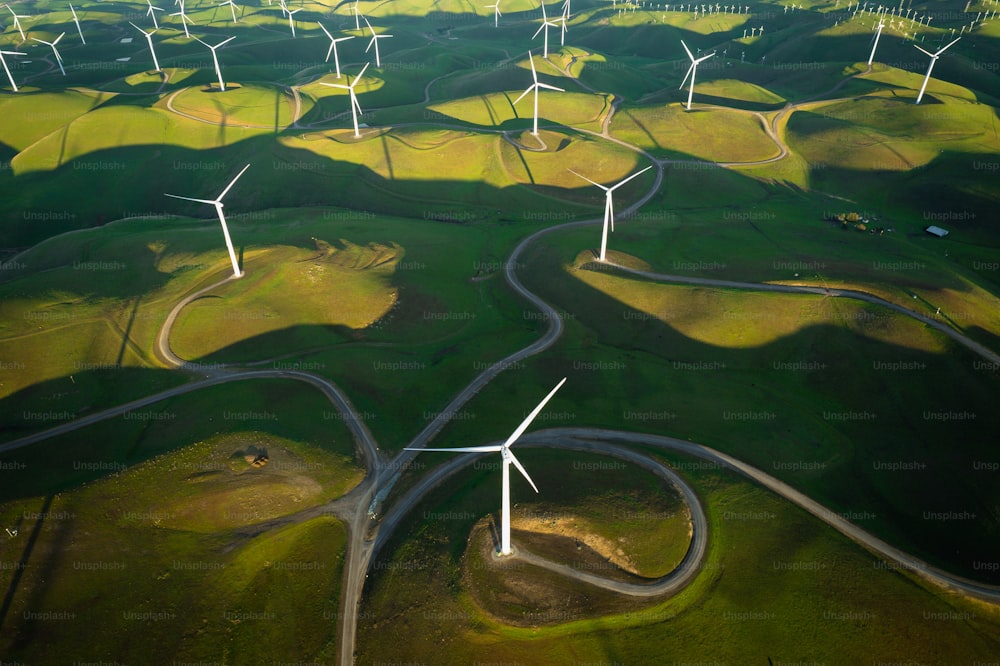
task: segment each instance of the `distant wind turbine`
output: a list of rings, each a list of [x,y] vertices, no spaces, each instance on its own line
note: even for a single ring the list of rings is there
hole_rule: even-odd
[[[394,35],[388,34],[376,34],[372,28],[366,16],[364,19],[371,34],[371,40],[365,50],[366,54],[373,45],[376,59],[376,66],[381,68],[378,44],[379,39],[392,37]]]
[[[341,76],[339,61],[339,56],[337,51],[336,44],[341,41],[345,41],[354,38],[354,36],[349,36],[337,38],[333,38],[329,32],[321,23],[316,22],[330,40],[330,46],[326,55],[325,62],[328,62],[331,52],[334,56],[335,60],[336,75],[338,79],[342,77]]]
[[[696,59],[691,53],[685,43],[681,40],[682,45],[688,56],[691,61],[691,64],[679,88],[683,88],[684,84],[690,75],[691,79],[687,104],[687,110],[691,109],[696,70],[698,64],[707,59],[715,55],[714,51],[706,55]]]
[[[304,8],[301,7],[294,10],[289,10],[287,14],[291,31],[292,37],[295,38],[295,28],[293,16],[295,13],[300,11]]]
[[[548,57],[547,51],[548,43],[548,27],[558,27],[558,24],[553,21],[548,20],[545,10],[544,0],[541,0],[541,7],[543,15],[543,20],[542,24],[533,36],[532,39],[533,39],[544,30],[543,59]]]
[[[961,39],[957,38],[932,54],[914,43],[914,47],[932,58],[931,60],[917,98],[915,103],[919,105],[930,77],[933,68],[938,58],[944,51]]]
[[[513,464],[537,493],[538,489],[519,460],[513,454],[511,447],[524,432],[549,401],[565,382],[567,378],[563,378],[521,423],[515,431],[501,445],[492,445],[468,447],[444,448],[407,448],[406,450],[480,453],[485,452],[500,452],[502,461],[501,537],[501,542],[498,554],[504,556],[512,554],[510,531],[511,531],[510,473],[509,468]]]
[[[4,51],[0,50],[0,61],[7,76],[14,92],[18,92],[18,88],[14,80],[11,72],[3,55],[28,55],[24,53],[13,51]]]
[[[218,4],[218,6],[224,6],[228,5],[230,7],[232,20],[235,24],[237,22],[236,11],[236,5],[234,0],[226,0]]]
[[[499,8],[500,0],[497,0],[496,4],[483,6],[486,8],[494,8],[495,27],[498,27],[498,19],[502,15]]]
[[[56,46],[65,34],[63,31],[53,42],[48,42],[34,37],[31,39],[50,46],[54,54],[56,61],[63,76],[66,76],[61,56]]]
[[[154,69],[158,72],[162,71],[158,63],[158,62],[153,45],[152,36],[156,31],[155,29],[148,33],[130,21],[129,23],[142,33],[146,39],[151,52],[154,65]]]
[[[22,18],[26,18],[29,16],[23,15],[19,15],[15,13],[13,9],[11,9],[9,5],[5,5],[8,9],[12,15],[14,20],[13,23],[15,28],[19,31],[21,38],[22,42],[26,40],[25,34],[20,20]]]
[[[533,63],[533,56],[529,50],[529,61],[531,68],[533,79],[533,83],[514,101],[514,105],[530,92],[534,90],[534,96],[533,127],[532,134],[537,137],[538,135],[538,103],[539,89],[543,88],[555,91],[565,91],[563,89],[543,83],[538,82],[537,73]]]
[[[225,92],[225,87],[217,55],[217,49],[235,38],[235,35],[214,46],[211,46],[200,39],[196,37],[195,39],[210,49],[212,54],[215,70],[218,78],[218,82],[220,87],[220,91]]]
[[[165,196],[195,202],[213,205],[215,208],[220,221],[233,269],[235,278],[243,277],[240,269],[223,212],[223,205],[222,200],[228,192],[248,168],[251,164],[247,164],[227,186],[217,198],[213,200],[208,200],[179,196],[180,195],[165,194]]]
[[[174,13],[169,14],[169,16],[179,16],[185,33],[185,38],[190,38],[188,24],[194,25],[192,20],[185,14],[185,4],[184,0],[178,0],[179,7],[179,11]]]
[[[154,25],[154,29],[158,30],[159,26],[156,16],[156,12],[162,12],[166,10],[158,7],[153,6],[149,0],[147,0],[148,9],[146,15],[151,17]]]
[[[614,227],[613,191],[653,167],[651,165],[640,171],[624,179],[613,186],[609,187],[596,182],[574,171],[570,170],[571,173],[604,190],[606,194],[605,210],[600,251],[599,261],[604,262],[606,255],[606,249],[609,226],[613,233]]]
[[[360,138],[358,119],[358,114],[363,113],[358,102],[354,88],[361,78],[370,63],[366,63],[353,82],[346,85],[321,82],[321,84],[330,87],[334,87],[349,90],[349,98],[353,121],[355,138]]]

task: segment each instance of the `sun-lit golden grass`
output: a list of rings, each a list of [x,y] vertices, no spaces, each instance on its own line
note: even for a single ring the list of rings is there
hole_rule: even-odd
[[[937,353],[945,352],[945,343],[941,336],[929,332],[925,326],[907,317],[864,317],[869,308],[862,304],[836,299],[822,299],[809,295],[777,294],[675,285],[658,284],[600,272],[567,267],[571,274],[589,286],[612,297],[631,308],[663,322],[690,338],[706,344],[729,348],[749,348],[765,346],[811,326],[834,325],[846,326],[871,339],[915,349]]]
[[[224,93],[206,92],[200,87],[188,87],[172,97],[170,105],[179,112],[190,115],[210,123],[230,126],[251,125],[285,130],[293,121],[294,101],[289,92],[280,88],[246,84],[227,88]],[[302,115],[312,108],[313,100],[307,96],[302,96]]]
[[[530,92],[515,105],[523,90],[518,90],[438,103],[428,107],[431,111],[459,121],[489,127],[496,127],[515,119],[532,120],[534,92]],[[586,93],[543,91],[539,95],[539,125],[554,124],[597,130],[610,102],[608,96]],[[544,82],[561,87],[560,82],[539,78]],[[530,72],[526,72],[525,87],[531,84]]]
[[[350,459],[262,432],[247,430],[217,436],[135,466],[127,472],[130,478],[121,482],[132,489],[127,498],[118,498],[123,511],[116,517],[123,527],[136,522],[131,516],[154,516],[156,527],[201,532],[215,532],[269,520],[339,496],[360,482],[364,472]],[[257,452],[266,452],[269,461],[261,467],[253,467],[245,456],[253,457]]]
[[[114,95],[89,91],[80,91],[71,89],[58,93],[41,92],[29,94],[7,95],[0,97],[0,115],[5,120],[0,125],[0,142],[9,146],[20,152],[39,140],[99,106]]]
[[[209,297],[193,302],[178,316],[171,341],[172,348],[183,358],[199,358],[225,347],[267,333],[295,326],[319,325],[363,329],[387,314],[397,300],[399,290],[391,284],[394,267],[404,253],[401,247],[374,244],[364,247],[345,241],[328,242],[316,240],[317,250],[283,246],[271,247],[255,254],[247,264],[244,278],[218,287]]]
[[[18,154],[10,162],[16,176],[31,172],[52,170],[97,151],[154,144],[163,144],[195,149],[201,149],[222,146],[269,131],[232,126],[221,128],[216,125],[183,118],[166,110],[141,108],[129,106],[115,106],[97,109],[53,131]]]
[[[843,102],[817,102],[795,112],[788,122],[788,139],[791,146],[809,161],[857,170],[906,171],[928,164],[938,157],[941,151],[975,153],[1000,150],[1000,137],[993,131],[994,111],[986,106],[965,104],[954,100],[946,104],[915,105],[900,99],[865,98],[857,101]]]
[[[862,75],[865,79],[893,87],[900,87],[912,90],[914,100],[923,82],[926,71],[924,67],[912,72],[893,67],[880,66],[876,62],[871,73]],[[925,95],[940,95],[976,103],[977,98],[975,93],[967,88],[941,79],[932,74],[925,91]],[[914,49],[914,56],[919,57],[922,61],[927,57]],[[898,100],[907,103],[912,103],[911,99]],[[889,96],[889,92],[884,92],[880,95]],[[921,103],[926,104],[929,99]]]
[[[778,155],[779,149],[767,135],[759,118],[752,113],[717,109],[696,110],[690,113],[678,105],[619,110],[612,122],[612,136],[651,150],[683,155],[705,160],[723,162],[740,162],[766,159]]]
[[[637,170],[648,166],[647,161],[639,154],[612,144],[588,138],[568,137],[555,132],[544,132],[540,130],[540,135],[549,150],[543,151],[524,150],[504,141],[499,147],[504,167],[509,177],[522,184],[551,185],[567,188],[587,188],[594,187],[568,171],[572,169],[592,180],[601,183],[616,182],[625,178]],[[526,132],[518,138],[526,146],[538,145],[535,137]],[[636,180],[646,182],[647,174]]]
[[[781,104],[787,101],[783,97],[765,87],[752,83],[730,78],[709,78],[702,73],[700,67],[698,80],[696,84],[695,95],[715,97],[725,100],[733,100],[763,104]],[[726,127],[723,123],[720,127]]]

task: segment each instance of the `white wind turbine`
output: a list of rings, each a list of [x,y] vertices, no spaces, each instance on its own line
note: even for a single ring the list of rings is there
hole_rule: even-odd
[[[354,36],[348,36],[335,39],[321,23],[317,22],[319,26],[331,41],[330,46],[326,55],[325,62],[328,62],[331,53],[333,54],[335,59],[336,75],[338,79],[342,77],[341,76],[338,51],[337,52],[336,44],[341,41],[345,41],[354,38]]]
[[[246,170],[249,168],[250,164],[247,164],[222,192],[216,199],[212,200],[199,199],[169,194],[165,194],[165,196],[184,200],[213,205],[215,208],[221,224],[225,240],[231,261],[234,273],[234,277],[238,278],[242,276],[226,222],[224,217],[222,200],[224,197]]]
[[[31,39],[50,46],[54,54],[57,63],[63,76],[66,76],[61,56],[58,51],[56,45],[62,38],[66,34],[63,32],[52,42],[48,42],[34,37]]]
[[[538,34],[544,30],[543,58],[547,58],[548,34],[548,27],[558,27],[558,24],[553,21],[548,20],[545,10],[544,0],[541,0],[541,7],[543,15],[543,20],[542,24],[533,36],[532,39],[536,38]]]
[[[193,21],[185,14],[185,5],[184,0],[178,0],[179,7],[179,11],[174,13],[169,14],[169,16],[179,16],[185,33],[185,38],[190,38],[188,24],[194,25]]]
[[[12,15],[14,20],[13,23],[15,28],[19,31],[22,41],[25,41],[26,39],[20,19],[28,17],[25,15],[19,15],[15,13],[13,9],[11,9],[9,5],[5,5],[8,9]]]
[[[533,82],[514,102],[514,106],[526,95],[533,90],[534,94],[533,128],[532,134],[537,137],[538,135],[538,103],[539,89],[543,88],[555,91],[564,91],[564,89],[549,85],[538,81],[536,70],[533,63],[533,56],[529,50],[529,61],[531,68],[533,78]]]
[[[494,10],[495,23],[495,27],[498,27],[498,20],[501,15],[502,17],[499,6],[500,2],[501,1],[497,0],[496,4],[483,6],[486,8],[493,8]]]
[[[225,92],[225,87],[216,51],[220,47],[235,38],[235,35],[214,46],[211,46],[195,36],[195,39],[210,49],[212,54],[215,70],[218,78],[218,82],[220,87],[220,91]]]
[[[236,5],[234,0],[225,0],[224,2],[220,2],[218,6],[224,6],[228,5],[230,7],[232,20],[235,24],[237,22],[236,11]]]
[[[614,229],[613,191],[653,167],[649,166],[619,182],[615,186],[608,187],[589,179],[574,171],[570,170],[571,173],[604,190],[606,194],[605,211],[604,217],[599,261],[604,262],[606,255],[606,248],[609,226],[609,221],[612,233]]]
[[[409,448],[405,450],[423,451],[468,452],[472,453],[493,452],[500,452],[502,460],[502,492],[501,515],[501,544],[498,554],[504,556],[512,554],[510,538],[511,524],[510,491],[510,465],[513,464],[537,493],[538,489],[520,462],[514,455],[510,448],[523,433],[548,402],[565,382],[567,378],[563,378],[521,423],[515,431],[501,445],[492,445],[468,447],[444,448]]]
[[[932,54],[914,43],[914,47],[931,57],[931,60],[917,98],[915,103],[919,105],[930,77],[933,68],[936,61],[941,54],[961,38],[957,38]]]
[[[3,55],[27,55],[26,53],[11,51],[4,51],[0,50],[0,61],[7,76],[14,92],[18,92],[18,88],[14,80],[11,72]]]
[[[376,60],[376,66],[381,68],[378,44],[378,40],[382,38],[389,38],[394,35],[388,34],[376,34],[372,28],[366,16],[364,19],[369,30],[372,36],[371,40],[365,50],[366,53],[374,45],[375,56]]]
[[[86,45],[86,43],[79,21],[78,17],[73,6],[70,3],[70,7],[74,22],[77,28],[82,43]]]
[[[358,0],[355,0],[354,4],[353,9],[356,25],[356,30],[360,31],[360,27],[359,18],[360,14],[358,4]]]
[[[694,85],[697,65],[703,61],[715,55],[714,51],[706,55],[696,59],[691,53],[685,43],[681,40],[682,45],[688,56],[691,61],[691,64],[679,88],[683,87],[689,75],[691,78],[687,103],[687,110],[691,109]]]
[[[148,33],[135,24],[130,21],[129,23],[143,34],[147,42],[152,55],[155,71],[159,72],[162,71],[158,63],[158,62],[153,45],[152,36],[156,31],[155,29]]]
[[[166,10],[158,7],[153,6],[149,0],[147,0],[148,9],[146,15],[151,17],[154,25],[154,29],[158,30],[158,22],[156,16],[156,12],[162,12]]]
[[[366,63],[353,82],[348,85],[336,84],[321,82],[321,84],[330,87],[335,87],[345,89],[349,91],[349,96],[354,128],[355,138],[360,138],[359,128],[357,115],[362,112],[356,96],[354,88],[366,70],[370,63]]]
[[[303,9],[301,7],[294,10],[289,10],[287,14],[291,31],[292,37],[295,38],[295,29],[293,15],[297,12]]]
[[[565,0],[562,6],[563,12],[563,17],[566,21],[570,19],[571,10],[570,5],[571,5],[570,0]]]
[[[872,64],[873,60],[877,47],[881,33],[884,27],[884,21],[881,17],[880,19],[874,39],[873,46],[867,63],[870,67]]]

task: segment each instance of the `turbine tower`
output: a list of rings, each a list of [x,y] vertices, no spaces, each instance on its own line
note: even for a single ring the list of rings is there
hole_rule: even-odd
[[[0,61],[7,76],[14,92],[18,92],[18,88],[14,80],[11,72],[3,55],[28,55],[21,52],[0,50]]]
[[[158,62],[153,45],[152,36],[156,31],[155,29],[148,33],[130,21],[129,23],[143,34],[149,46],[152,56],[155,71],[160,72],[162,71],[158,63]]]
[[[221,72],[216,50],[228,42],[236,38],[233,36],[214,46],[209,45],[195,36],[195,39],[211,50],[215,69],[218,79],[221,93],[225,91],[225,86]]]
[[[529,50],[529,61],[531,68],[533,78],[533,82],[514,102],[514,106],[526,95],[533,90],[534,94],[533,129],[532,134],[537,137],[538,135],[538,103],[539,89],[543,88],[555,91],[564,91],[564,89],[549,85],[538,81],[536,69],[533,64],[533,56]]]
[[[77,28],[82,43],[86,45],[86,43],[79,21],[78,17],[73,6],[70,3],[69,7],[70,7],[74,22]]]
[[[294,40],[295,37],[295,29],[293,15],[297,12],[303,10],[301,7],[294,10],[289,10],[287,14],[292,36]]]
[[[567,378],[563,378],[523,421],[504,443],[496,445],[450,448],[409,448],[405,450],[424,451],[469,452],[473,453],[490,452],[500,452],[502,460],[501,542],[500,549],[498,555],[503,556],[510,555],[512,551],[510,537],[511,526],[510,491],[510,465],[513,464],[537,493],[538,489],[520,462],[514,455],[510,448],[523,433],[548,402],[565,382]]]
[[[359,126],[357,117],[358,113],[363,113],[358,102],[354,88],[366,70],[370,63],[366,63],[353,82],[348,85],[336,84],[321,82],[321,84],[330,87],[335,87],[345,89],[349,91],[350,103],[355,134],[355,138],[360,138]]]
[[[884,21],[881,17],[874,38],[873,46],[867,63],[869,67],[872,65],[873,60],[877,47],[881,33],[884,27]]]
[[[372,36],[371,40],[365,50],[366,53],[374,45],[376,64],[377,67],[381,67],[380,62],[380,58],[378,44],[378,40],[382,38],[389,38],[394,35],[388,34],[376,34],[372,28],[366,16],[364,18],[367,26]]]
[[[703,61],[715,55],[714,51],[706,55],[696,59],[691,53],[685,43],[681,40],[682,45],[691,61],[691,64],[679,88],[683,87],[689,75],[691,78],[687,103],[687,110],[691,109],[694,85],[697,65]]]
[[[571,173],[604,190],[606,194],[605,211],[604,217],[599,261],[604,262],[606,255],[606,247],[608,234],[609,222],[612,233],[614,230],[613,191],[653,167],[649,166],[619,182],[615,186],[608,187],[589,179],[574,171],[570,170]]]
[[[61,56],[58,51],[56,45],[62,38],[66,34],[63,32],[52,42],[48,42],[34,37],[31,39],[50,46],[54,54],[56,61],[63,76],[66,76]]]
[[[338,79],[341,78],[341,74],[339,62],[339,56],[337,51],[336,44],[341,41],[345,41],[354,38],[354,36],[349,36],[338,38],[333,38],[329,32],[321,23],[317,22],[319,26],[331,41],[325,60],[327,63],[332,52],[334,56],[335,60],[336,75]]]
[[[212,200],[207,200],[168,194],[164,196],[185,200],[213,205],[215,208],[221,224],[225,240],[231,261],[234,273],[234,277],[238,278],[242,276],[226,222],[224,217],[222,200],[224,197],[242,175],[249,168],[250,164],[247,164],[228,185],[216,199]]]
[[[933,68],[939,56],[947,49],[960,39],[960,37],[954,40],[934,53],[932,54],[914,43],[914,47],[931,57],[930,63],[915,103],[919,105],[930,77]]]

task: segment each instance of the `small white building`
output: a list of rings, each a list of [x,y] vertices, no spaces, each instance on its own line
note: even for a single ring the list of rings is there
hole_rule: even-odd
[[[949,232],[942,228],[937,226],[931,225],[924,230],[929,233],[938,237],[945,237]]]

